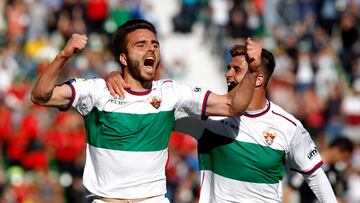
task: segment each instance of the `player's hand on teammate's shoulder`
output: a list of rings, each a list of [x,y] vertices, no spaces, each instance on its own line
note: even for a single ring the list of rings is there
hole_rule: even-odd
[[[247,52],[246,57],[249,64],[248,70],[251,72],[256,72],[260,69],[261,63],[261,58],[262,46],[254,41],[250,38],[247,38],[246,40],[246,44]]]
[[[130,88],[130,84],[126,83],[120,71],[113,71],[105,77],[106,85],[108,89],[112,96],[119,99],[123,99],[125,96],[125,88]]]
[[[77,52],[81,50],[86,46],[88,39],[87,35],[86,34],[82,34],[74,33],[71,37],[67,42],[65,46],[61,52],[60,52],[59,56],[63,58],[68,58],[72,56]]]

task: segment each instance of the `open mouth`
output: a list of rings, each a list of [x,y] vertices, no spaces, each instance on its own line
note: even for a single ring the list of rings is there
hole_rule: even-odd
[[[147,58],[146,58],[144,62],[144,66],[153,67],[153,66],[155,62],[154,58],[150,57],[149,57]]]
[[[228,82],[227,81],[228,91],[231,91],[237,84],[234,82]]]

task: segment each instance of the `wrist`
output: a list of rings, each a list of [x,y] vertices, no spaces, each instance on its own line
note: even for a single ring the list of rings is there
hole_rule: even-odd
[[[71,58],[65,54],[63,49],[56,57],[57,59],[62,60],[68,60],[66,59]]]

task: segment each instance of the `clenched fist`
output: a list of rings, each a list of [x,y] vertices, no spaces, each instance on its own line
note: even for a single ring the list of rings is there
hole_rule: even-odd
[[[86,46],[88,38],[85,34],[81,34],[73,33],[71,37],[67,42],[65,46],[61,52],[60,51],[60,56],[64,58],[68,58],[72,56],[77,52],[81,50]]]
[[[249,38],[247,38],[246,41],[246,47],[247,51],[246,55],[246,59],[249,65],[248,67],[250,72],[256,72],[260,69],[261,63],[261,57],[262,47]]]

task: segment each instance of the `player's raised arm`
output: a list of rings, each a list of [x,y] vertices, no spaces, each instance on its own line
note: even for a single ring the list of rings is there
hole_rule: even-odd
[[[226,95],[217,95],[213,93],[209,95],[209,97],[206,108],[206,113],[208,116],[215,115],[232,116],[241,115],[245,111],[251,100],[254,92],[255,84],[261,64],[261,55],[262,47],[249,38],[246,41],[246,47],[247,51],[246,58],[248,65],[248,69],[244,77],[238,85]]]
[[[62,107],[67,105],[72,95],[71,88],[67,85],[56,86],[57,79],[64,65],[68,58],[72,57],[76,52],[82,49],[86,46],[88,39],[86,35],[77,34],[73,34],[66,44],[62,51],[57,55],[55,59],[51,62],[43,73],[38,79],[31,93],[31,98],[32,102],[40,105],[49,106]]]

